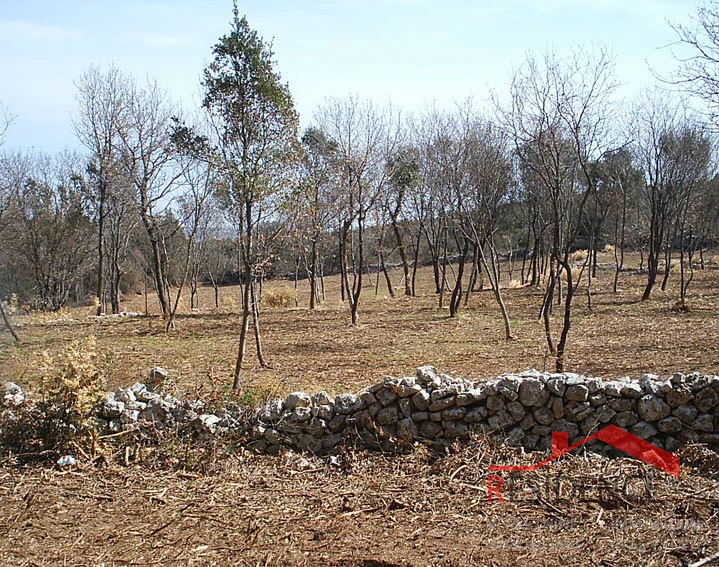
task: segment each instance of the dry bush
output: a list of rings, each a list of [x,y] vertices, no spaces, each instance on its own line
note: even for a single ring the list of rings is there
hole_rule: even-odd
[[[715,265],[719,265],[719,255],[716,255],[711,258],[710,262]]]
[[[94,422],[95,411],[106,388],[106,379],[104,373],[100,367],[95,338],[91,335],[83,340],[73,342],[65,351],[54,357],[44,354],[45,368],[42,380],[43,398],[38,404],[40,415],[39,431],[46,448],[62,450],[71,445],[89,446],[94,440],[95,431]]]
[[[510,280],[507,286],[508,289],[519,289],[524,287],[524,285],[518,280],[514,279]]]
[[[602,252],[607,253],[614,253],[615,249],[615,246],[610,244],[605,244],[605,246],[603,248]]]
[[[577,250],[571,254],[570,259],[571,263],[583,263],[587,259],[589,252],[585,249],[581,250]]]
[[[297,295],[296,290],[287,288],[280,288],[276,289],[269,289],[263,293],[262,302],[269,307],[276,307],[285,308],[293,306],[297,306]]]

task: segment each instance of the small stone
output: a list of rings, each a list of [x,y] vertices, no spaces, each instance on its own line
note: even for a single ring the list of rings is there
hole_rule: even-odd
[[[368,410],[370,414],[370,415],[375,416],[383,407],[381,403],[377,402],[375,402],[369,406]]]
[[[566,414],[570,417],[575,421],[581,421],[587,418],[592,413],[593,409],[589,402],[581,402],[571,401],[564,405]]]
[[[488,413],[486,407],[482,406],[470,409],[465,416],[464,421],[468,423],[476,423],[484,421],[487,417]]]
[[[501,428],[505,428],[509,426],[514,424],[514,420],[508,412],[503,410],[497,413],[497,414],[488,418],[488,423],[492,428],[496,429]]]
[[[7,381],[0,388],[0,408],[16,408],[22,405],[26,400],[26,396],[22,388],[13,382]]]
[[[657,421],[671,414],[671,408],[661,399],[653,395],[647,395],[638,400],[638,413],[642,420],[649,422]]]
[[[556,432],[567,432],[570,440],[575,437],[579,434],[579,427],[574,423],[568,421],[564,419],[559,419],[554,422],[551,427],[551,431]]]
[[[609,401],[609,406],[613,409],[617,411],[617,412],[628,411],[632,409],[632,404],[631,400],[627,399],[617,398],[618,399],[613,399]]]
[[[664,441],[665,449],[669,452],[674,452],[681,448],[682,444],[680,441],[673,437],[667,436]]]
[[[60,468],[65,468],[77,465],[78,461],[76,458],[70,455],[64,455],[57,460],[56,463]]]
[[[714,417],[709,414],[702,414],[697,417],[692,423],[691,427],[696,431],[698,431],[710,433],[714,432]]]
[[[519,422],[525,417],[526,413],[523,405],[517,401],[511,402],[507,405],[507,410],[515,421]]]
[[[546,387],[551,393],[561,397],[564,395],[566,388],[566,380],[562,377],[557,378],[552,378],[546,382]]]
[[[132,424],[138,421],[140,417],[141,413],[139,410],[133,410],[125,409],[119,419],[123,425]]]
[[[519,387],[519,400],[523,406],[540,407],[545,404],[550,394],[544,387],[543,383],[536,379],[526,378]]]
[[[326,421],[317,417],[314,417],[307,423],[306,428],[307,433],[317,437],[320,437],[326,433],[326,428],[327,426]]]
[[[317,406],[333,404],[333,400],[329,394],[325,391],[320,391],[314,395],[312,399],[313,403]]]
[[[375,393],[380,390],[373,392],[368,389],[360,393],[359,397],[368,407],[378,402],[377,397],[376,399]]]
[[[708,412],[719,404],[719,395],[712,387],[706,387],[698,392],[695,396],[694,403],[698,410],[704,413]]]
[[[552,431],[551,427],[544,425],[538,425],[534,427],[533,427],[531,431],[535,435],[539,437],[544,437],[549,435]]]
[[[421,385],[417,384],[401,384],[397,389],[397,395],[401,398],[408,398],[414,395],[423,389]]]
[[[486,405],[487,409],[492,412],[496,412],[505,409],[506,406],[504,397],[500,395],[492,395],[487,398]]]
[[[650,424],[644,421],[639,421],[631,427],[630,432],[638,437],[645,440],[656,435],[658,430]]]
[[[375,396],[380,403],[384,406],[387,406],[396,400],[398,396],[392,388],[384,387],[376,392]]]
[[[429,412],[414,412],[411,416],[413,420],[418,422],[420,421],[424,421],[429,419]]]
[[[561,419],[565,414],[563,399],[556,396],[552,401],[551,406],[551,410],[553,415],[555,419]]]
[[[312,399],[307,393],[303,392],[293,392],[288,395],[285,401],[285,406],[288,411],[292,411],[298,407],[310,407],[312,404]]]
[[[416,376],[417,383],[424,385],[432,385],[436,384],[440,382],[438,374],[436,368],[432,366],[426,365],[426,366],[417,367]]]
[[[120,417],[125,408],[124,402],[111,399],[106,399],[101,409],[101,416],[110,419]]]
[[[539,408],[533,411],[533,416],[537,423],[541,425],[551,425],[555,418],[553,414],[549,410],[545,408]]]
[[[419,434],[419,428],[411,418],[406,418],[399,421],[398,424],[397,437],[404,439],[409,439],[417,437]]]
[[[443,398],[432,402],[429,406],[429,411],[442,411],[449,408],[454,407],[456,403],[456,399],[453,395],[452,397]]]
[[[310,420],[312,416],[312,411],[310,407],[304,406],[298,406],[291,411],[289,415],[289,419],[294,422],[302,422]]]
[[[443,424],[444,434],[448,439],[466,438],[469,434],[469,430],[467,425],[459,421],[448,421]]]
[[[719,446],[719,433],[704,433],[699,436],[699,441],[708,445],[711,447],[715,447]]]
[[[629,411],[625,411],[619,413],[615,416],[613,421],[615,425],[624,428],[636,424],[638,420],[636,416],[633,412]]]
[[[518,398],[518,391],[514,390],[510,388],[506,385],[502,383],[499,383],[496,388],[498,393],[502,394],[504,397],[510,401],[516,401]]]
[[[169,372],[165,369],[161,367],[155,367],[150,370],[147,380],[145,381],[145,385],[148,390],[156,393],[161,392],[171,384],[171,380]]]
[[[132,402],[136,401],[136,397],[134,393],[131,389],[120,389],[115,392],[115,399],[122,402],[126,404]]]
[[[689,388],[682,385],[678,385],[664,395],[666,402],[670,407],[675,408],[691,401],[693,397],[693,394]]]
[[[657,427],[661,432],[666,433],[676,433],[681,431],[683,427],[681,420],[674,416],[670,416],[662,419],[657,423]]]
[[[386,407],[381,410],[376,414],[376,418],[379,423],[385,425],[387,425],[398,422],[398,415],[397,406],[392,405]]]
[[[461,420],[465,416],[466,412],[466,408],[458,408],[453,408],[447,409],[442,412],[442,419],[446,421],[452,421]]]
[[[640,384],[633,382],[624,383],[621,391],[621,395],[625,397],[633,399],[637,399],[641,398],[644,394],[643,390]]]
[[[198,417],[191,424],[194,429],[202,433],[215,433],[222,419],[211,413],[207,413]]]
[[[592,393],[588,396],[588,400],[593,407],[597,407],[605,405],[607,402],[607,397],[603,394],[598,392],[596,393]]]
[[[519,422],[521,428],[526,431],[530,429],[536,425],[536,422],[533,417],[532,414],[527,413],[523,419]]]
[[[442,414],[441,410],[436,412],[429,412],[429,419],[432,421],[437,422],[441,422],[442,420]]]
[[[309,452],[314,453],[319,453],[322,449],[322,441],[314,436],[309,434],[303,434],[305,435],[300,435],[297,441],[297,446],[300,450]]]
[[[414,405],[418,410],[422,411],[427,410],[430,404],[430,394],[427,390],[422,390],[417,393],[411,398]]]
[[[564,397],[570,401],[576,401],[583,402],[587,400],[589,393],[588,387],[582,384],[575,384],[567,387]]]
[[[419,429],[421,435],[426,438],[435,439],[442,431],[442,427],[439,423],[431,421],[423,421]]]
[[[401,398],[399,401],[399,408],[402,414],[405,418],[410,417],[412,412],[412,403],[410,398]]]
[[[344,415],[357,412],[365,407],[364,402],[355,395],[345,393],[347,394],[341,394],[335,398],[335,412],[338,414]]]
[[[672,414],[678,418],[685,423],[691,423],[696,418],[699,413],[698,409],[692,405],[688,404],[683,405],[679,406],[673,410]]]
[[[610,407],[604,406],[606,407],[599,408],[595,414],[598,420],[602,423],[608,423],[616,416],[617,412]]]
[[[271,444],[275,445],[284,443],[284,439],[282,435],[278,430],[271,428],[266,428],[264,432],[264,438]]]
[[[328,429],[333,433],[336,433],[344,429],[346,425],[346,416],[342,415],[335,415],[327,424]]]

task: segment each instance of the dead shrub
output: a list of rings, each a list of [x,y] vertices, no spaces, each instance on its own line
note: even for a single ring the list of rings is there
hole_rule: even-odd
[[[577,250],[571,254],[570,259],[571,263],[583,263],[588,258],[589,252],[585,248],[581,250]]]
[[[287,288],[278,288],[276,289],[271,289],[264,291],[261,302],[271,308],[287,308],[293,306],[298,306],[296,290]]]
[[[24,453],[58,453],[72,448],[81,451],[94,449],[96,440],[95,413],[106,386],[105,374],[100,368],[94,337],[89,337],[84,340],[74,342],[62,353],[54,357],[44,354],[43,374],[41,386],[41,400],[34,404],[26,401],[20,407],[3,410],[0,419],[0,440],[4,449]]]

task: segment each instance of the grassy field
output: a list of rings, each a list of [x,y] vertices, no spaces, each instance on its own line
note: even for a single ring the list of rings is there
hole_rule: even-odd
[[[445,373],[481,379],[509,371],[552,368],[541,324],[536,320],[543,290],[528,287],[503,290],[516,339],[506,342],[497,308],[490,291],[473,292],[468,305],[453,320],[441,309],[430,285],[431,270],[420,270],[418,297],[388,297],[382,281],[378,296],[369,280],[361,298],[359,328],[349,325],[349,307],[339,301],[338,277],[327,278],[327,301],[314,311],[308,309],[308,283],[302,280],[297,287],[299,307],[262,309],[264,349],[271,368],[259,368],[250,347],[244,382],[247,389],[258,392],[326,389],[333,393],[357,391],[386,375],[413,374],[416,367],[429,362]],[[56,353],[74,339],[94,334],[105,357],[111,387],[128,385],[144,377],[154,364],[168,368],[182,390],[228,395],[239,335],[238,287],[221,288],[221,308],[212,309],[212,288],[200,289],[200,310],[192,312],[182,306],[176,329],[167,335],[150,295],[150,318],[95,318],[91,307],[66,309],[59,315],[15,315],[15,324],[24,344],[14,347],[7,332],[0,334],[0,378],[33,387],[38,381],[40,352]],[[651,301],[639,302],[645,276],[631,272],[621,273],[619,294],[612,293],[610,258],[608,254],[593,289],[591,313],[581,290],[575,305],[567,362],[568,370],[601,377],[637,376],[647,372],[665,374],[677,371],[719,371],[719,265],[697,273],[690,291],[690,312],[673,311],[679,277],[673,277],[666,292],[656,291]],[[144,312],[144,297],[135,294],[122,305],[126,311]],[[292,282],[276,281],[265,283],[268,288],[293,287]],[[392,275],[398,285],[401,274],[396,270]]]
[[[567,455],[545,474],[581,482],[601,479],[611,485],[581,498],[555,499],[532,494],[506,504],[487,502],[487,466],[515,458],[537,463],[538,455],[510,456],[481,438],[456,446],[448,456],[419,445],[412,454],[396,456],[345,451],[334,459],[289,453],[275,457],[253,455],[240,449],[218,458],[228,448],[204,447],[191,466],[181,458],[124,465],[114,461],[99,470],[86,462],[72,470],[0,462],[0,556],[2,565],[322,565],[370,567],[496,565],[686,566],[719,552],[719,456],[697,445],[682,452],[682,476],[678,480],[633,460]],[[262,318],[266,354],[272,368],[259,369],[251,349],[244,383],[246,400],[296,390],[357,391],[387,375],[413,374],[416,367],[427,362],[448,373],[478,379],[529,368],[550,369],[542,328],[537,318],[542,289],[507,285],[504,291],[516,340],[505,342],[500,316],[489,291],[477,291],[455,320],[439,309],[430,285],[430,270],[422,269],[418,298],[389,298],[381,285],[378,297],[369,281],[362,297],[359,328],[350,326],[348,307],[339,301],[338,278],[327,278],[328,300],[315,312],[308,311],[307,282],[298,282],[299,307],[263,309]],[[57,353],[75,339],[93,334],[104,357],[110,386],[128,385],[145,377],[152,365],[168,367],[182,394],[228,397],[239,327],[237,287],[222,288],[220,309],[211,308],[212,289],[201,289],[199,311],[183,310],[175,330],[167,335],[150,301],[152,316],[135,318],[92,317],[93,308],[69,308],[58,315],[14,314],[22,345],[13,345],[7,332],[0,333],[0,379],[14,381],[37,392],[44,352]],[[677,296],[676,276],[648,302],[639,302],[644,276],[629,271],[621,274],[619,294],[611,293],[611,259],[607,255],[594,288],[591,313],[583,293],[577,296],[569,345],[568,370],[605,377],[694,371],[719,373],[719,266],[698,271],[690,292],[690,311],[672,310]],[[634,497],[617,488],[626,477],[652,484],[651,494]],[[144,297],[132,296],[122,307],[129,311],[144,311]],[[266,282],[269,289],[294,286],[291,282]]]

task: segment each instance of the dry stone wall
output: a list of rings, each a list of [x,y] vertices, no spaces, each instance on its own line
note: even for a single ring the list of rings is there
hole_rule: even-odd
[[[552,431],[568,431],[570,443],[574,443],[610,424],[614,424],[668,451],[674,451],[685,444],[698,442],[719,448],[719,377],[697,374],[675,374],[666,380],[649,374],[638,380],[626,379],[606,381],[570,373],[555,374],[530,371],[519,374],[507,374],[491,380],[476,382],[439,373],[432,366],[422,366],[414,377],[400,378],[388,377],[357,395],[343,394],[333,399],[325,391],[312,395],[302,392],[291,393],[287,398],[273,400],[260,410],[252,434],[260,448],[274,451],[284,446],[315,452],[326,451],[343,442],[390,450],[405,442],[418,438],[437,440],[466,438],[471,432],[500,433],[509,443],[531,449],[549,449]]]
[[[398,378],[388,377],[358,394],[344,394],[334,397],[325,392],[316,393],[294,392],[283,398],[274,399],[254,412],[229,403],[221,410],[209,411],[200,400],[182,401],[168,393],[169,374],[163,368],[153,368],[146,380],[107,394],[97,413],[97,427],[102,433],[109,434],[131,429],[174,427],[197,435],[211,435],[231,431],[249,435],[251,444],[260,451],[273,452],[286,448],[322,453],[342,444],[375,449],[394,450],[416,439],[449,440],[466,438],[474,432],[499,435],[510,444],[540,450],[550,449],[554,430],[568,432],[570,445],[611,424],[624,428],[635,435],[671,452],[688,443],[703,443],[719,450],[719,376],[677,373],[667,379],[648,374],[638,380],[627,378],[608,381],[569,373],[557,374],[529,371],[519,374],[506,374],[490,380],[476,382],[439,373],[433,366],[421,366],[413,377]],[[0,389],[0,410],[6,413],[28,402],[22,388],[6,382]],[[594,449],[612,452],[612,448],[597,442]]]

